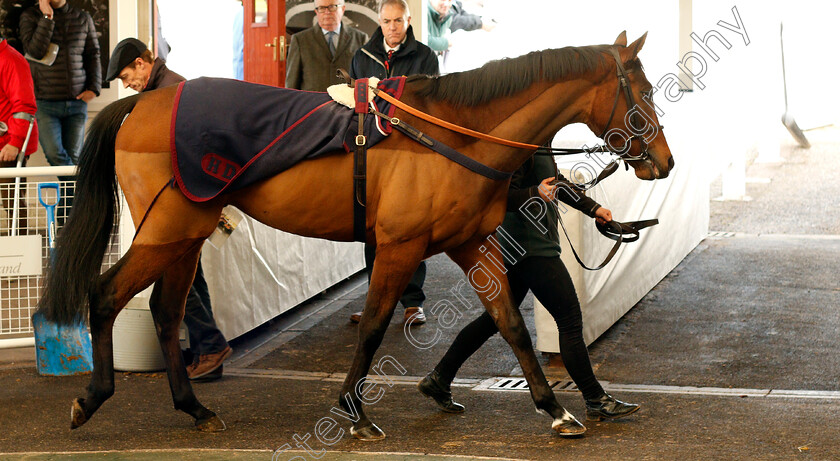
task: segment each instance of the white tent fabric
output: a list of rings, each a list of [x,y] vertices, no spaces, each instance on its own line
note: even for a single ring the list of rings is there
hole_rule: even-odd
[[[589,195],[612,211],[614,219],[622,222],[658,218],[658,225],[642,230],[639,241],[623,245],[614,258],[603,270],[587,271],[579,266],[562,234],[562,258],[572,277],[582,308],[585,341],[589,345],[625,314],[687,255],[708,234],[709,208],[708,180],[693,163],[698,156],[686,155],[675,158],[677,166],[667,180],[640,181],[630,172],[624,172],[622,168],[607,180],[595,187]],[[591,268],[602,262],[614,242],[598,233],[593,220],[568,207],[566,213],[561,207],[561,217],[573,243],[584,262]],[[537,331],[537,349],[544,352],[559,352],[557,328],[552,318],[539,302],[535,300],[535,319]],[[574,163],[563,163],[560,171],[567,173]]]
[[[214,315],[220,329],[228,339],[235,338],[286,311],[364,268],[363,243],[342,243],[302,237],[276,230],[245,216],[225,243],[218,249],[206,243],[202,253],[202,264],[210,291]]]

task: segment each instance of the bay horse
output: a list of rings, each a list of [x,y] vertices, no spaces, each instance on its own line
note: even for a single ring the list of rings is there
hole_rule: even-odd
[[[223,206],[233,205],[266,225],[303,236],[342,241],[353,241],[353,155],[342,151],[310,159],[268,179],[200,203],[191,201],[176,187],[167,187],[174,177],[170,156],[170,119],[177,88],[169,87],[129,97],[110,104],[93,121],[82,152],[73,209],[58,239],[54,260],[39,306],[48,319],[66,324],[89,314],[94,366],[86,397],[73,400],[70,428],[81,427],[114,392],[112,328],[117,315],[133,296],[154,282],[150,306],[163,352],[175,408],[190,414],[199,430],[216,431],[226,428],[221,419],[198,401],[188,380],[179,345],[179,326],[203,241],[214,231]],[[376,245],[376,255],[353,361],[338,401],[348,413],[359,415],[350,432],[360,440],[383,439],[384,433],[366,415],[356,391],[366,376],[399,297],[420,261],[443,251],[467,273],[485,256],[483,242],[503,222],[509,180],[492,180],[472,172],[398,133],[369,149],[367,172],[366,239]],[[473,130],[516,141],[544,145],[567,123],[585,123],[595,134],[624,130],[634,109],[658,128],[657,113],[649,106],[633,104],[652,90],[637,57],[647,34],[628,45],[624,31],[613,45],[573,47],[531,53],[521,57],[491,62],[476,70],[437,77],[412,77],[407,80],[401,100],[419,110]],[[571,416],[556,400],[537,361],[523,320],[512,300],[505,275],[491,263],[486,265],[488,274],[500,283],[500,296],[478,289],[479,297],[517,357],[529,385],[536,408],[552,417],[554,430]],[[396,116],[478,162],[504,172],[514,172],[535,150],[507,147],[449,131],[397,109]],[[620,155],[641,180],[665,178],[674,164],[665,136],[658,131],[652,140],[629,136]],[[118,208],[118,184],[124,195],[137,231],[129,250],[113,267],[100,275],[101,262]],[[501,262],[502,254],[489,244],[491,255]]]

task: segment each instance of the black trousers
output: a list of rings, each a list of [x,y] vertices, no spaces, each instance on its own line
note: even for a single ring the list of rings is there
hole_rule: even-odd
[[[582,331],[582,316],[580,306],[573,283],[565,266],[559,256],[553,257],[528,257],[513,266],[508,266],[508,275],[515,307],[520,305],[530,289],[552,316],[559,331],[559,342],[562,359],[569,374],[583,394],[585,399],[595,399],[603,395],[604,391],[594,375]],[[469,357],[473,354],[491,337],[499,331],[490,315],[486,312],[465,327],[458,335],[435,369],[447,384],[453,380],[458,370]]]
[[[426,261],[421,261],[419,266],[412,276],[406,288],[400,298],[400,302],[404,308],[409,307],[422,307],[426,297],[422,289],[424,284],[426,273]],[[369,283],[375,258],[376,246],[365,244],[364,250],[367,276]]]
[[[196,275],[186,300],[184,321],[188,329],[191,350],[195,360],[200,355],[206,355],[220,352],[227,348],[228,344],[224,336],[217,326],[213,316],[208,287],[203,274],[201,263],[199,258]]]

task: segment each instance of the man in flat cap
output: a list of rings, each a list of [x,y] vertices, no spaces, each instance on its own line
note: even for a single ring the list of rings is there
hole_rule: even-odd
[[[187,373],[190,380],[205,381],[219,379],[223,372],[223,362],[232,354],[232,350],[214,320],[208,286],[204,277],[200,259],[199,258],[196,274],[186,300],[184,321],[187,326],[190,340],[190,348],[193,353],[193,362],[187,366]],[[138,92],[144,92],[167,86],[175,85],[186,79],[167,68],[163,59],[154,57],[143,42],[134,38],[127,38],[118,43],[112,53],[106,75],[106,81],[120,79],[125,88],[131,88]]]
[[[117,79],[121,80],[125,88],[131,88],[138,92],[148,91],[159,88],[177,84],[186,79],[167,68],[163,59],[154,57],[143,42],[135,38],[126,38],[117,44],[112,53],[106,74],[106,81]]]

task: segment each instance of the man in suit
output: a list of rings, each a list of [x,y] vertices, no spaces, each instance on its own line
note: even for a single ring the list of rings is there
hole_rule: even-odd
[[[286,87],[310,91],[326,91],[327,87],[334,84],[344,83],[336,74],[337,68],[349,69],[353,55],[369,39],[366,34],[354,28],[342,24],[345,7],[343,0],[315,0],[315,9],[317,20],[317,25],[293,35],[291,39],[287,61]]]

